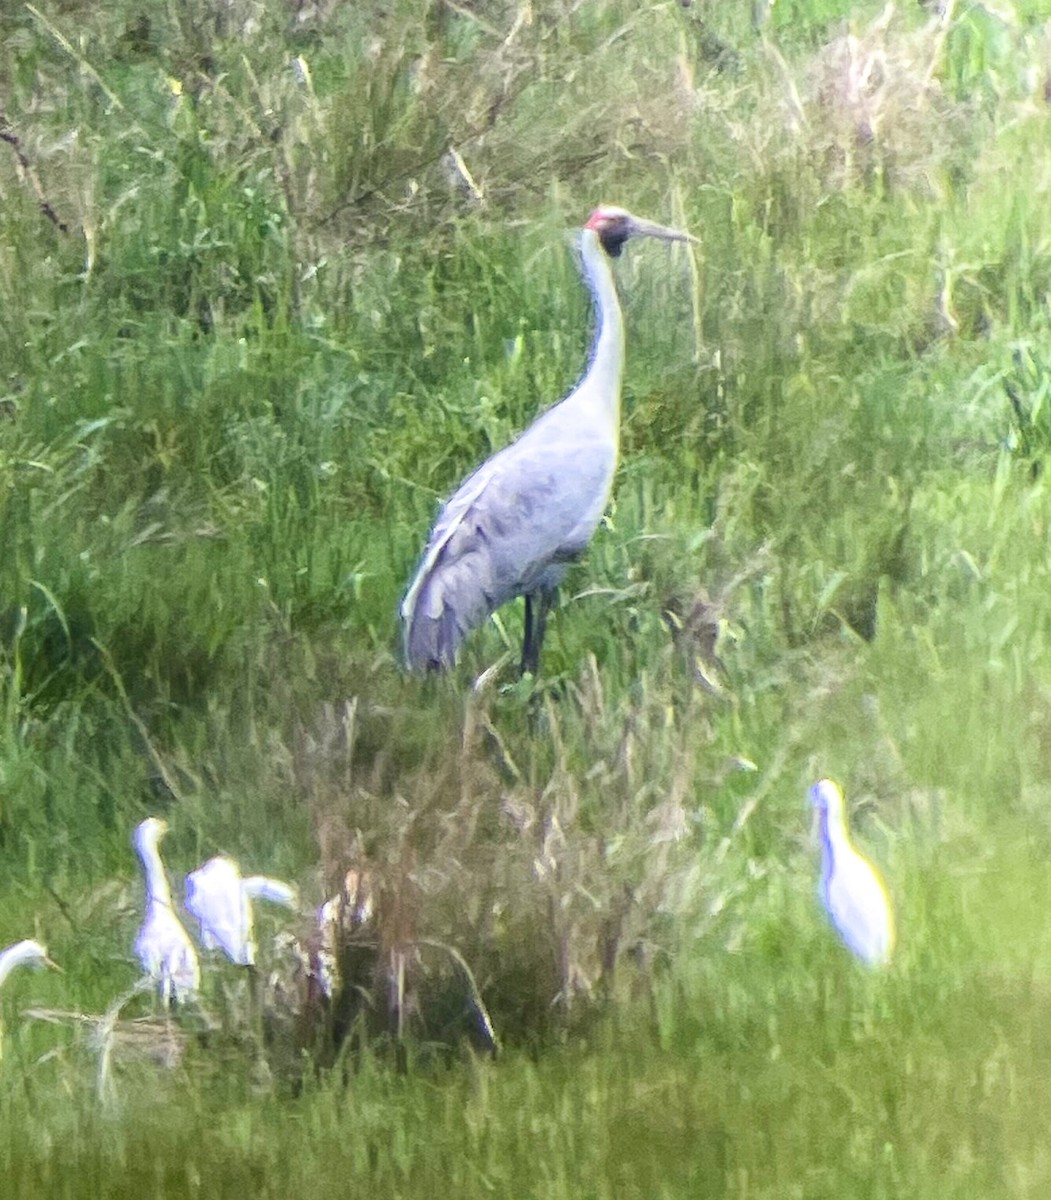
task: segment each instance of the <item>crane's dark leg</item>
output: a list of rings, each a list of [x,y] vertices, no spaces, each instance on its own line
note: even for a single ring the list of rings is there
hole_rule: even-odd
[[[540,656],[534,645],[534,595],[526,593],[525,597],[524,624],[522,653],[520,665],[520,674],[524,675],[529,672],[535,673],[537,661]]]
[[[522,675],[529,673],[536,677],[539,673],[540,657],[546,626],[547,615],[552,604],[554,592],[547,589],[525,595],[525,614],[521,671]]]

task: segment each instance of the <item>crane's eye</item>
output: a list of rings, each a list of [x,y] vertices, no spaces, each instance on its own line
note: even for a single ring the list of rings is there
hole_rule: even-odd
[[[613,257],[618,257],[630,235],[630,229],[628,223],[625,219],[618,216],[607,219],[597,229],[600,242],[607,254]]]

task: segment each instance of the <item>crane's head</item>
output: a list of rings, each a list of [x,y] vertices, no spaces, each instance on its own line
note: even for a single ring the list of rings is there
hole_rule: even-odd
[[[649,236],[671,241],[697,241],[691,235],[635,216],[623,208],[606,205],[595,209],[583,228],[594,231],[606,253],[612,257],[618,257],[626,241],[631,237]]]

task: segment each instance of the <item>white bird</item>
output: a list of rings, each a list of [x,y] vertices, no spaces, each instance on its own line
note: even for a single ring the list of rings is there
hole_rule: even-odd
[[[837,784],[826,778],[812,785],[809,796],[818,816],[822,852],[820,896],[833,924],[847,947],[859,958],[869,965],[883,965],[889,960],[894,945],[895,935],[893,911],[883,882],[873,865],[853,847],[847,828],[843,795]]]
[[[9,946],[0,953],[0,985],[1,987],[13,970],[20,966],[46,967],[56,970],[62,970],[50,958],[45,947],[36,940],[24,940]],[[3,1027],[0,1023],[0,1053],[2,1053]]]
[[[521,672],[537,673],[547,614],[568,564],[584,553],[606,509],[618,456],[621,382],[624,353],[623,322],[610,262],[631,237],[649,236],[672,241],[694,240],[688,234],[641,219],[617,207],[596,208],[580,235],[584,274],[593,294],[598,326],[587,373],[570,395],[541,415],[513,442],[476,469],[446,501],[401,606],[406,666],[413,670],[449,667],[464,636],[505,603],[521,594],[526,598]]]
[[[11,972],[19,966],[47,967],[56,970],[60,969],[49,957],[46,948],[40,942],[33,940],[23,940],[9,946],[0,953],[0,986],[4,983]]]
[[[262,876],[242,877],[236,862],[224,856],[216,856],[188,875],[185,884],[185,903],[187,910],[199,921],[202,946],[207,950],[220,948],[234,964],[246,966],[254,965],[256,950],[253,932],[252,899],[264,899],[293,909],[297,903],[295,889],[282,881]]]
[[[147,818],[135,830],[134,843],[143,864],[146,883],[146,913],[133,946],[146,974],[157,984],[162,1001],[167,1005],[193,999],[200,988],[200,970],[196,951],[173,906],[169,884],[159,851],[159,842],[168,829],[167,822],[157,818]]]
[[[48,958],[47,947],[41,946],[41,943],[30,940],[23,942],[17,942],[0,953],[0,986],[16,967],[24,966],[39,967],[49,967],[58,972],[60,966]]]
[[[254,900],[264,900],[291,909],[295,908],[298,902],[298,894],[295,887],[283,881],[268,877],[255,875],[243,878],[242,889],[247,897]]]

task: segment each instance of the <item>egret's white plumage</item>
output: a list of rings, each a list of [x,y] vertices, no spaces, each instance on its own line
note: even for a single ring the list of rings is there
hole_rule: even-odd
[[[298,902],[298,894],[293,886],[283,881],[263,876],[256,875],[242,878],[242,890],[249,899],[262,900],[288,908],[295,908]]]
[[[0,953],[0,986],[4,983],[11,972],[19,966],[48,967],[54,969],[58,969],[56,964],[49,957],[46,948],[40,942],[29,939],[10,945]]]
[[[401,607],[406,662],[410,669],[440,669],[451,665],[462,639],[490,614],[518,595],[526,597],[522,671],[537,672],[547,610],[569,563],[587,548],[607,506],[618,456],[621,382],[624,350],[623,322],[610,262],[632,236],[650,236],[668,240],[690,240],[689,235],[640,219],[620,208],[602,207],[594,212],[580,235],[584,274],[594,296],[598,328],[587,373],[570,395],[541,415],[513,442],[476,469],[447,501],[437,521]]]
[[[200,924],[200,943],[205,950],[221,949],[235,963],[246,965],[254,961],[250,905],[242,889],[239,869],[233,860],[217,855],[188,875],[185,880],[184,899],[186,909]]]
[[[202,946],[206,949],[220,948],[234,964],[249,966],[255,963],[256,946],[254,941],[252,899],[263,899],[292,908],[296,903],[296,891],[285,882],[262,876],[242,878],[238,865],[226,856],[216,856],[188,875],[185,884],[185,903],[187,910],[199,921]]]
[[[157,818],[147,818],[136,828],[134,842],[143,865],[146,884],[146,912],[134,944],[135,952],[145,972],[157,985],[162,1000],[169,1005],[174,1001],[183,1002],[194,998],[200,987],[200,971],[196,951],[186,931],[174,910],[168,881],[159,851],[159,842],[168,829],[167,823]]]
[[[11,944],[0,953],[0,985],[1,987],[13,970],[20,966],[47,967],[57,970],[61,970],[50,958],[45,947],[38,941],[30,939]],[[2,1055],[3,1039],[3,1026],[0,1022],[0,1055]]]
[[[888,961],[893,950],[895,933],[892,907],[882,880],[873,865],[853,847],[848,832],[843,795],[837,784],[826,778],[812,785],[809,795],[818,817],[822,853],[820,895],[834,926],[847,946],[856,956],[869,965],[882,965]]]

